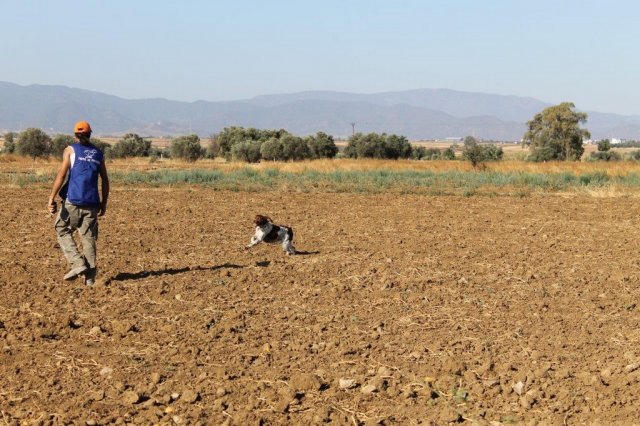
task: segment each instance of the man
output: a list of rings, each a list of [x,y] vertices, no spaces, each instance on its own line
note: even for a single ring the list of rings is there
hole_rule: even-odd
[[[96,265],[96,242],[98,235],[98,216],[103,216],[106,211],[109,192],[109,181],[102,151],[93,145],[90,141],[92,131],[88,121],[79,121],[74,128],[74,132],[77,142],[65,148],[62,163],[55,179],[48,203],[49,212],[54,215],[58,209],[55,200],[56,194],[60,195],[62,202],[55,224],[58,240],[63,252],[71,267],[70,271],[64,276],[64,280],[72,280],[81,275],[85,276],[85,284],[89,286],[94,285],[97,270]],[[82,244],[82,255],[79,251],[72,236],[76,230],[80,233]],[[101,179],[102,199],[98,190],[98,175]]]

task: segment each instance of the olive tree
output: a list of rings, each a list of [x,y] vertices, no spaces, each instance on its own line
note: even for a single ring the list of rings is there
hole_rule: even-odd
[[[171,143],[171,154],[172,158],[179,158],[190,162],[194,162],[198,159],[203,157],[205,153],[205,149],[201,146],[199,137],[196,135],[190,135],[186,136],[183,136],[173,139]]]
[[[239,142],[232,145],[231,150],[231,156],[233,160],[240,161],[244,161],[250,163],[255,163],[260,161],[261,157],[261,147],[262,143],[259,141],[246,140],[246,141]]]
[[[323,132],[319,132],[315,135],[306,137],[305,139],[310,152],[310,156],[313,158],[334,158],[338,152],[338,148],[335,143],[333,136],[327,134]]]
[[[285,160],[284,153],[284,148],[283,144],[279,139],[275,138],[270,138],[270,139],[262,143],[260,147],[260,152],[262,159],[273,161],[281,161]]]
[[[349,138],[348,144],[344,151],[345,156],[351,158],[371,158],[388,159],[409,158],[412,154],[412,148],[406,137],[402,136],[372,133],[367,134],[357,133]]]
[[[150,155],[151,151],[151,140],[145,139],[134,133],[129,133],[117,141],[111,148],[111,156],[115,158],[140,157],[146,157]]]
[[[38,157],[48,157],[50,153],[51,138],[39,128],[28,128],[19,134],[16,146],[16,152],[20,155],[32,157],[34,159]]]

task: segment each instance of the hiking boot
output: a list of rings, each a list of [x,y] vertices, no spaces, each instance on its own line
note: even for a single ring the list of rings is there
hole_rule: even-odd
[[[97,269],[95,268],[88,268],[84,275],[85,277],[85,285],[88,286],[93,286],[95,283],[95,279],[97,271]]]
[[[79,275],[84,273],[87,269],[88,268],[84,265],[71,269],[67,274],[64,275],[63,279],[66,280],[71,280],[75,279]]]

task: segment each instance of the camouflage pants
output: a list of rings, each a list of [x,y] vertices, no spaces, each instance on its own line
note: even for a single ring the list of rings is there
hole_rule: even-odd
[[[67,202],[63,202],[55,222],[55,227],[59,244],[67,260],[73,269],[84,265],[89,269],[85,275],[87,277],[95,277],[96,267],[96,243],[98,236],[98,219],[99,207],[84,207],[76,206]],[[77,230],[81,238],[82,248],[82,255],[80,252],[73,238],[73,233]]]

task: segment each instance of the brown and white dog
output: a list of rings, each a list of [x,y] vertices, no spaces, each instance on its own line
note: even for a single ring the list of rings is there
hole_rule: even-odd
[[[250,244],[246,248],[248,249],[261,242],[270,243],[281,243],[283,249],[287,255],[293,255],[297,253],[293,244],[293,229],[290,227],[274,224],[269,217],[261,215],[256,215],[254,220],[255,228],[255,232],[251,239]]]

